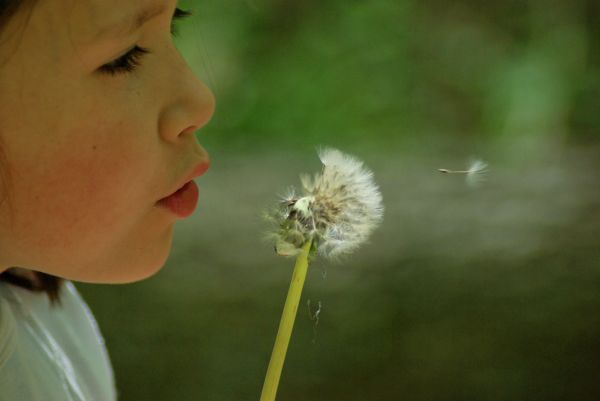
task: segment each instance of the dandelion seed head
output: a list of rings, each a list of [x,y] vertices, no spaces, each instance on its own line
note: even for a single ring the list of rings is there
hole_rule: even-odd
[[[309,239],[313,240],[314,247],[321,255],[335,259],[341,255],[350,253],[363,244],[382,220],[383,212],[382,198],[378,187],[373,180],[373,173],[362,165],[361,161],[336,149],[324,148],[317,153],[323,165],[322,171],[311,176],[307,174],[300,175],[303,192],[300,196],[292,189],[282,200],[278,211],[270,214],[270,220],[276,222],[276,230],[271,236],[275,241],[276,252],[281,255],[292,256],[300,252],[302,245]]]

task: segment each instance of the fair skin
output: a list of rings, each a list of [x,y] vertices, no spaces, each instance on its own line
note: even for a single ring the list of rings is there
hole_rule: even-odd
[[[27,21],[27,7],[11,20],[0,38],[0,147],[10,174],[7,201],[0,203],[0,270],[17,266],[77,281],[108,283],[121,283],[139,280],[154,274],[164,265],[171,247],[174,224],[178,218],[168,210],[157,206],[156,202],[172,192],[174,186],[195,166],[209,160],[207,153],[198,143],[194,133],[209,121],[215,106],[213,94],[194,75],[175,47],[170,32],[171,21],[176,5],[176,0],[38,0]],[[119,58],[136,45],[151,51],[139,58],[140,65],[133,71],[113,75],[100,71],[101,67]],[[151,5],[164,6],[163,10],[132,32],[110,32],[110,27]]]

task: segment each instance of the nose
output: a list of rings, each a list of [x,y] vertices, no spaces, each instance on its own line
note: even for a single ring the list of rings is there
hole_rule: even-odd
[[[165,141],[176,142],[203,127],[213,116],[215,109],[215,98],[212,92],[195,74],[181,55],[177,53],[176,59],[172,61],[174,66],[170,72],[172,79],[168,80],[168,87],[163,88],[169,95],[170,101],[163,110],[160,117],[159,128],[161,135]]]

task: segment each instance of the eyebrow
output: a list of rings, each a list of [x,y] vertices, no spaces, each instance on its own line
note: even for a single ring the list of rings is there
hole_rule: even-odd
[[[106,27],[100,30],[96,35],[96,39],[99,39],[107,37],[116,37],[129,35],[138,30],[148,21],[159,15],[163,14],[168,9],[168,5],[165,1],[148,5],[132,14],[125,17],[115,24]]]

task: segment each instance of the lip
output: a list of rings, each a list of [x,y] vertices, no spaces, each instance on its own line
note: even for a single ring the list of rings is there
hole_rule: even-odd
[[[176,215],[183,218],[192,214],[196,207],[198,196],[198,189],[196,184],[193,179],[202,175],[209,169],[210,164],[210,160],[206,160],[194,166],[187,175],[183,177],[169,194],[156,202],[157,205],[168,209]]]
[[[199,193],[197,185],[194,181],[189,181],[180,189],[174,193],[174,194],[160,200],[157,205],[166,209],[180,218],[185,218],[191,215],[194,211],[197,205]]]
[[[169,194],[160,199],[160,200],[167,198],[175,193],[180,190],[184,186],[195,178],[201,176],[209,169],[210,165],[210,160],[206,160],[196,165],[191,169],[189,173],[179,180],[175,187],[171,190]]]

